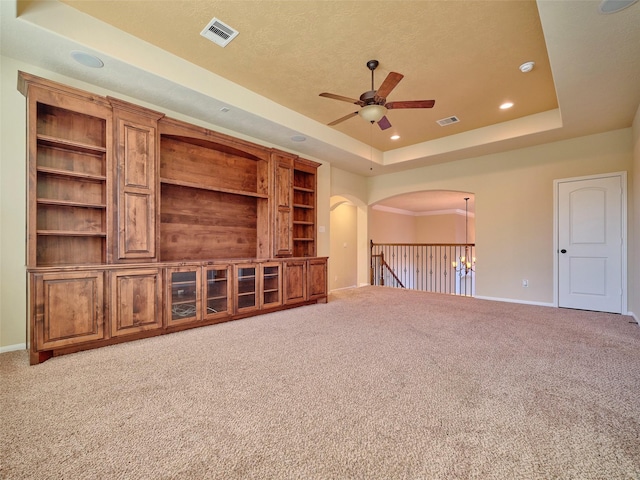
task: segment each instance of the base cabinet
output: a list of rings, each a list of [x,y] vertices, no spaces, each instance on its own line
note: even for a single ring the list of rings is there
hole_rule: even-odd
[[[160,271],[156,269],[146,269],[124,270],[111,272],[111,336],[115,337],[143,332],[162,328],[162,276]]]
[[[327,258],[323,257],[308,259],[296,259],[284,261],[284,303],[288,305],[305,302],[316,301],[326,301],[327,295]]]
[[[327,301],[327,258],[311,258],[221,263],[201,262],[188,264],[122,265],[100,269],[88,266],[82,268],[36,269],[29,272],[30,318],[30,362],[34,365],[54,356],[221,322],[281,309]]]
[[[104,272],[99,271],[43,273],[31,276],[32,310],[32,320],[31,341],[32,363],[39,358],[38,352],[68,347],[105,338],[104,320],[105,316],[104,287]]]

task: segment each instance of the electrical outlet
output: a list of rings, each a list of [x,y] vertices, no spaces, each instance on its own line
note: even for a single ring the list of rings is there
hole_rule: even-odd
[[[522,287],[528,287],[528,281],[527,279],[523,279],[522,282]]]

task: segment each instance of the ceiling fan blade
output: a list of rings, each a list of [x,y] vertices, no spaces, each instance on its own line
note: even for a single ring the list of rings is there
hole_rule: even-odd
[[[351,103],[362,106],[365,104],[360,100],[354,99],[352,98],[334,94],[329,93],[324,93],[318,94],[323,97],[334,99]]]
[[[381,130],[385,130],[391,127],[392,126],[386,116],[384,116],[377,122]]]
[[[342,117],[326,125],[331,126],[332,126],[342,122],[354,116],[358,115],[358,112],[356,111]]]
[[[435,100],[418,100],[414,101],[398,101],[386,103],[385,106],[388,109],[397,109],[420,108],[432,108],[435,104]]]
[[[376,92],[376,96],[380,98],[386,98],[390,93],[397,85],[404,76],[401,74],[394,72],[390,72]]]

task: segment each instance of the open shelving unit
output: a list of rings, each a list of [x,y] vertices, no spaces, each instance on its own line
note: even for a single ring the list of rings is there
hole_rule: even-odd
[[[300,161],[294,163],[293,188],[293,257],[313,257],[316,253],[316,247],[315,243],[316,235],[316,176],[315,169],[307,165]]]
[[[31,191],[30,209],[36,209],[32,218],[36,221],[30,232],[35,235],[35,248],[29,252],[32,263],[38,266],[68,265],[77,263],[100,264],[106,261],[108,227],[107,214],[108,198],[107,171],[108,167],[107,144],[110,137],[108,130],[110,123],[107,119],[74,110],[72,101],[68,109],[43,103],[36,99],[35,118],[34,148],[36,152],[35,161],[30,163],[30,173],[36,185]]]
[[[264,254],[258,242],[260,234],[268,228],[268,157],[262,157],[240,143],[231,145],[218,138],[212,138],[200,129],[174,120],[168,120],[161,130],[160,143],[160,261],[195,259],[254,258]],[[205,237],[212,238],[211,242],[202,242]]]

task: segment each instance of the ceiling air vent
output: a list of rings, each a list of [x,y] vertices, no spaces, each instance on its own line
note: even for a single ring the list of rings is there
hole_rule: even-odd
[[[218,19],[214,17],[207,25],[200,34],[204,37],[221,46],[224,47],[236,37],[240,33]]]
[[[456,123],[460,122],[459,118],[455,116],[451,116],[446,118],[435,121],[441,126],[445,126]]]

